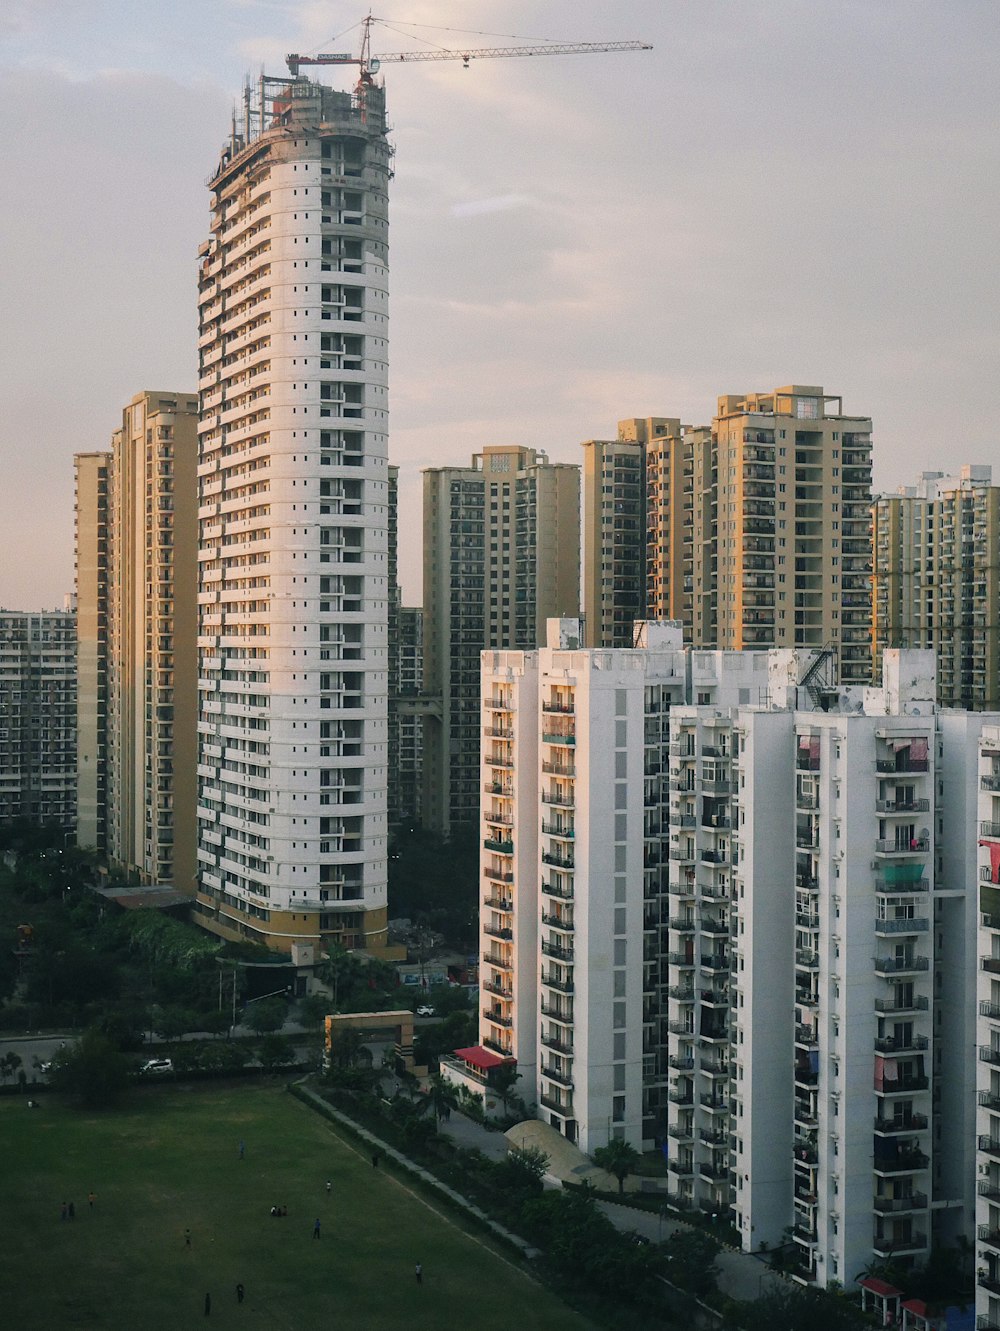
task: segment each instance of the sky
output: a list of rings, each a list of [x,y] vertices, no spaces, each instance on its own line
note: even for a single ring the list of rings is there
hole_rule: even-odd
[[[708,424],[718,396],[806,382],[843,396],[845,412],[873,416],[875,487],[892,490],[924,470],[987,462],[1000,480],[1000,429],[995,408],[1000,334],[1000,6],[992,0],[585,0],[380,0],[372,51],[501,45],[514,41],[651,41],[649,52],[384,66],[396,172],[390,200],[390,459],[401,467],[400,564],[405,602],[420,603],[420,468],[460,464],[488,443],[533,445],[557,461],[580,461],[582,439],[614,437],[618,419],[659,414]],[[356,49],[362,6],[337,0],[7,0],[0,7],[0,95],[6,108],[0,196],[0,607],[31,609],[59,605],[73,584],[73,453],[106,448],[126,402],[141,389],[192,390],[196,385],[196,251],[209,232],[207,187],[245,73],[284,73],[284,53]],[[323,80],[347,88],[350,71],[327,70]]]

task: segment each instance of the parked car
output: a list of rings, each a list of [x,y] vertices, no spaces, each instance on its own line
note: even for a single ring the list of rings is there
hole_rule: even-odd
[[[415,1015],[423,1017],[432,1017],[436,1015],[436,1010],[432,1005],[422,1004],[415,1009]]]
[[[171,1059],[165,1058],[148,1060],[142,1065],[140,1070],[142,1074],[151,1075],[163,1075],[171,1073],[175,1070]]]

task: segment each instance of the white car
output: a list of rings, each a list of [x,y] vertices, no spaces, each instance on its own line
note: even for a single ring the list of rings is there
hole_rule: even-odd
[[[171,1073],[174,1071],[172,1060],[168,1058],[147,1060],[142,1066],[140,1070],[142,1074],[153,1075],[163,1075]]]
[[[432,1017],[436,1015],[436,1010],[432,1005],[422,1004],[415,1009],[415,1015],[422,1017]]]

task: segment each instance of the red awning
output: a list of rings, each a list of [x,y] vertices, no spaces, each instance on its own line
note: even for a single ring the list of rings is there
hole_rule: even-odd
[[[514,1061],[510,1058],[505,1058],[489,1051],[480,1046],[474,1046],[466,1048],[453,1050],[453,1056],[483,1071]]]
[[[901,1290],[875,1277],[867,1277],[862,1279],[859,1283],[862,1287],[867,1289],[874,1294],[883,1297],[897,1297],[903,1295]]]
[[[927,1304],[919,1299],[915,1298],[903,1302],[902,1308],[915,1314],[925,1319],[929,1316]]]

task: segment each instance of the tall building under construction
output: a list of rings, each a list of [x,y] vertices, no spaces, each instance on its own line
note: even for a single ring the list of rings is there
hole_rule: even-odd
[[[246,97],[242,124],[235,122],[211,179],[211,234],[200,249],[199,328],[201,415],[199,438],[199,756],[197,920],[224,938],[245,938],[282,951],[338,944],[380,951],[386,940],[386,830],[388,565],[387,368],[388,200],[390,161],[383,90],[370,82],[348,94],[298,77],[262,80]]]

